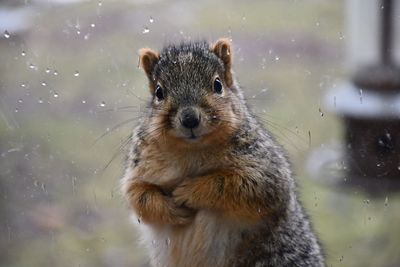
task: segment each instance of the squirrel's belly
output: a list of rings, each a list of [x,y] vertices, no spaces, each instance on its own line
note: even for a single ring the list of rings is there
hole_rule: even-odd
[[[167,226],[162,228],[149,225],[142,223],[138,225],[143,240],[150,254],[152,266],[163,267],[183,267],[188,266],[192,267],[203,266],[225,266],[238,242],[237,231],[221,221],[217,214],[207,211],[199,211],[191,224],[185,227],[176,228]]]

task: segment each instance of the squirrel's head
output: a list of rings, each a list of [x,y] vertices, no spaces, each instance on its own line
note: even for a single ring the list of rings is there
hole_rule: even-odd
[[[211,143],[224,140],[232,134],[238,126],[240,111],[239,102],[240,94],[234,84],[231,67],[232,63],[232,54],[230,42],[226,39],[219,39],[215,44],[209,45],[205,42],[183,43],[179,45],[171,45],[166,47],[159,53],[146,48],[140,50],[140,66],[145,72],[148,78],[150,90],[152,97],[151,105],[152,109],[149,125],[149,131],[153,137],[167,139],[166,136],[186,145]]]

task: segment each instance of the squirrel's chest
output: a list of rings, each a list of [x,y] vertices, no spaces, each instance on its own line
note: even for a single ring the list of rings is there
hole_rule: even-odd
[[[136,170],[138,176],[149,182],[161,185],[164,184],[169,185],[180,182],[183,178],[203,175],[213,169],[217,168],[215,162],[221,162],[213,158],[217,156],[219,158],[222,156],[204,152],[191,152],[181,153],[172,151],[167,153],[157,150],[153,146],[142,150],[141,160]]]

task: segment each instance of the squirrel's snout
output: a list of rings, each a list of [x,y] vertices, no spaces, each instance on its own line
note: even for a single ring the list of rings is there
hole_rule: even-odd
[[[182,109],[180,117],[180,121],[183,127],[190,129],[193,129],[199,126],[201,117],[199,112],[197,109],[189,107],[185,107],[187,108]]]

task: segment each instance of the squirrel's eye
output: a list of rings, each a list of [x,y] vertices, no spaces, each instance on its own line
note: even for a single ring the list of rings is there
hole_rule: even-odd
[[[222,92],[222,88],[223,90],[222,84],[219,78],[217,77],[214,81],[214,92],[218,93],[216,94],[221,94]]]
[[[162,87],[159,85],[157,85],[155,90],[155,94],[158,100],[160,100],[164,99],[164,95]]]

